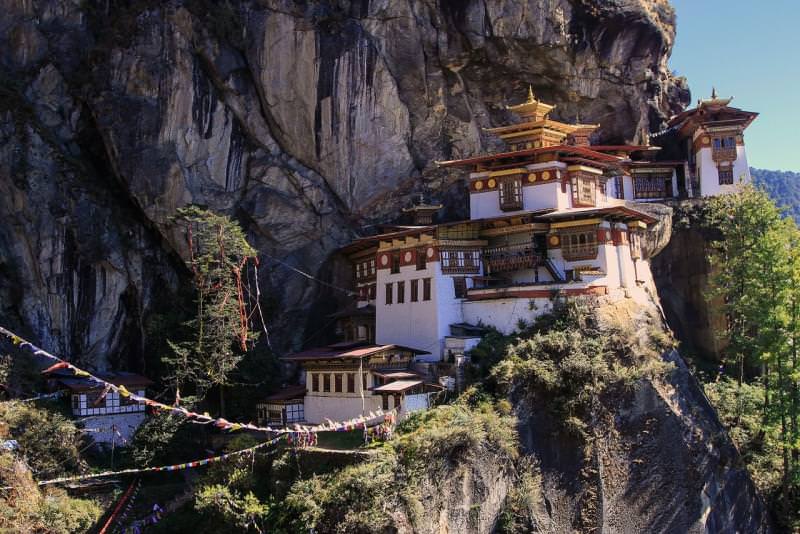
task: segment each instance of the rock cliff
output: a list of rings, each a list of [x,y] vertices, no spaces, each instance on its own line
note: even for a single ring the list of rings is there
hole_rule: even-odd
[[[334,250],[370,224],[394,220],[412,193],[427,190],[447,200],[448,217],[465,215],[458,177],[435,170],[434,160],[464,156],[496,148],[481,129],[508,119],[504,106],[522,98],[529,83],[541,97],[559,104],[555,114],[562,119],[602,123],[601,137],[609,142],[637,139],[643,129],[653,129],[688,100],[688,90],[667,71],[666,62],[674,37],[674,14],[665,0],[530,0],[526,1],[342,0],[134,1],[4,0],[0,12],[0,241],[0,320],[22,328],[47,348],[102,366],[121,361],[135,367],[143,361],[145,319],[186,279],[183,239],[169,223],[175,209],[192,201],[232,215],[241,222],[263,258],[262,283],[276,311],[267,319],[282,347],[297,344],[326,320],[306,318],[312,306],[323,316],[332,297],[271,259],[276,258],[316,275]]]

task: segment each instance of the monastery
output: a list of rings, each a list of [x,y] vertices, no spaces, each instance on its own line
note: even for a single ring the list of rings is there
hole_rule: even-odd
[[[378,409],[396,409],[402,414],[429,406],[430,396],[441,389],[442,377],[455,374],[456,363],[464,359],[489,327],[507,334],[551,309],[555,299],[591,295],[611,300],[627,298],[645,299],[653,284],[648,262],[642,257],[641,235],[656,220],[648,214],[644,203],[723,194],[750,180],[742,133],[758,114],[730,107],[731,100],[713,96],[672,118],[663,131],[651,136],[653,145],[592,145],[596,124],[567,124],[548,118],[554,107],[538,100],[530,90],[526,102],[508,108],[519,120],[487,131],[505,141],[508,151],[443,162],[438,166],[464,172],[469,193],[469,220],[435,224],[438,205],[421,203],[406,210],[415,224],[391,227],[384,233],[359,239],[340,250],[353,266],[356,302],[336,315],[343,340],[336,344],[289,355],[283,359],[302,366],[302,384],[287,393],[279,393],[261,405],[262,418],[274,423],[320,422],[353,418]]]

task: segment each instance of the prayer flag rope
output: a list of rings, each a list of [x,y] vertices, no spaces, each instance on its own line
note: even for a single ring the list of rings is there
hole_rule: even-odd
[[[194,468],[223,461],[233,457],[253,452],[259,449],[276,444],[286,436],[282,435],[249,448],[221,455],[183,463],[165,466],[142,468],[134,468],[117,471],[108,471],[83,475],[64,477],[36,482],[40,486],[49,485],[67,482],[79,481],[113,476],[148,473],[159,472],[168,472]],[[1,489],[13,489],[10,486]]]
[[[110,391],[116,391],[120,396],[144,404],[154,410],[159,410],[176,414],[201,423],[211,424],[219,429],[229,431],[246,430],[282,434],[290,432],[314,432],[347,431],[366,428],[377,419],[383,422],[383,417],[388,414],[395,415],[398,408],[385,412],[379,409],[362,416],[345,421],[335,422],[328,419],[325,424],[308,426],[296,424],[290,428],[273,428],[269,426],[262,427],[249,423],[230,422],[223,418],[213,418],[207,413],[200,414],[179,406],[170,406],[145,397],[134,394],[127,390],[124,385],[116,385],[99,378],[84,370],[36,346],[10,331],[0,326],[0,334],[10,340],[15,345],[30,352],[35,356],[39,356],[56,362],[42,372],[47,373],[57,370],[65,369],[70,370],[78,377],[83,377],[104,387],[104,394]]]

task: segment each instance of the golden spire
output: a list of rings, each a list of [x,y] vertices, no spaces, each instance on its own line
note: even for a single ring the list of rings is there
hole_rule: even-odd
[[[534,94],[532,90],[532,86],[533,85],[529,84],[528,98],[528,102],[531,103],[536,101]]]
[[[717,94],[716,90],[714,86],[712,86],[711,99],[713,100],[717,99]]]

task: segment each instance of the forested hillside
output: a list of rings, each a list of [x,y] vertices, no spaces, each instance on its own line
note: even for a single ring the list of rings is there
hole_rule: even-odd
[[[789,171],[780,171],[751,168],[751,173],[756,184],[766,189],[770,196],[779,206],[784,206],[788,208],[789,212],[796,221],[800,222],[800,173]]]

